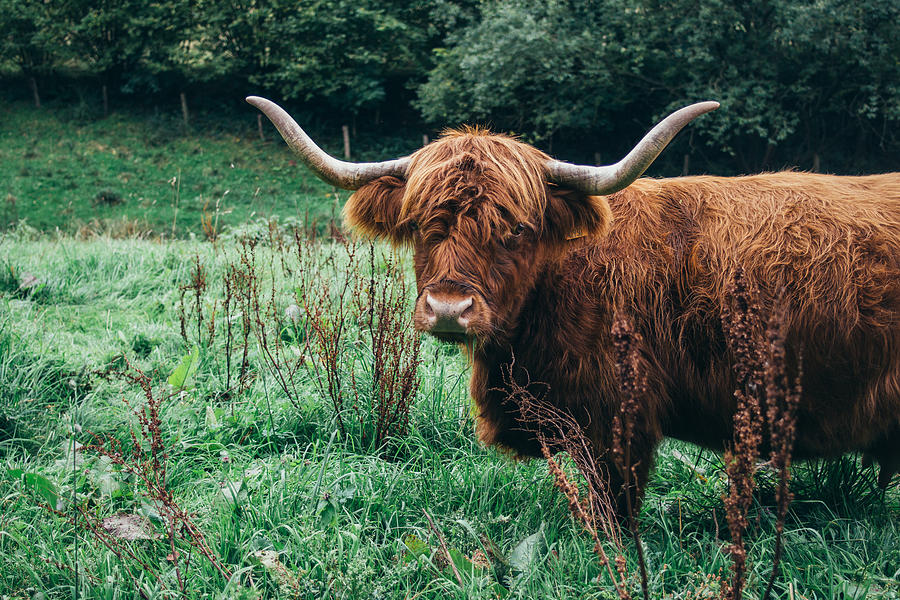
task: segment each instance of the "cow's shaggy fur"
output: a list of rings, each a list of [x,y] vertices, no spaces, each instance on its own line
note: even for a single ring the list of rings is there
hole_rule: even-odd
[[[522,456],[538,456],[540,451],[504,390],[511,364],[513,376],[559,406],[568,408],[591,436],[599,458],[607,457],[612,419],[619,402],[610,329],[615,312],[626,312],[643,338],[643,366],[649,382],[632,446],[641,488],[651,467],[653,450],[665,435],[720,449],[731,440],[735,382],[720,319],[729,283],[739,268],[756,284],[764,312],[771,309],[779,293],[786,304],[787,345],[791,352],[803,351],[803,378],[795,457],[828,457],[855,450],[865,451],[881,462],[883,485],[900,466],[900,174],[848,177],[789,172],[740,177],[687,177],[672,179],[641,179],[609,197],[591,197],[546,183],[545,154],[510,137],[470,129],[451,133],[413,155],[407,181],[386,176],[356,191],[345,209],[350,223],[367,232],[414,246],[418,292],[445,287],[477,294],[480,301],[469,328],[473,332],[471,393],[479,409],[478,434],[485,443],[503,446]]]

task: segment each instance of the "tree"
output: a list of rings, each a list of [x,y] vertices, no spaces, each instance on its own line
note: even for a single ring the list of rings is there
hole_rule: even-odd
[[[479,8],[482,17],[447,37],[446,46],[436,51],[436,64],[419,90],[416,105],[430,122],[486,121],[551,145],[554,134],[575,154],[590,154],[586,145],[601,144],[606,158],[626,150],[654,120],[689,102],[710,99],[722,101],[722,109],[692,124],[689,134],[675,141],[687,156],[694,148],[719,157],[717,170],[750,172],[787,165],[819,169],[821,156],[832,147],[831,164],[846,169],[898,168],[883,157],[899,148],[894,126],[900,118],[900,5],[891,0],[879,0],[861,5],[844,0],[709,0],[555,0],[543,3],[484,0]]]
[[[189,40],[193,1],[189,0],[167,0],[163,2],[146,2],[142,0],[72,0],[66,2],[64,15],[69,27],[67,38],[73,55],[86,64],[87,70],[99,78],[105,96],[107,87],[114,86],[124,92],[157,90],[159,74],[172,70],[178,55],[177,48]]]
[[[694,97],[711,97],[722,101],[724,110],[716,118],[698,121],[697,128],[715,147],[735,156],[741,171],[749,172],[789,164],[812,168],[825,148],[857,147],[859,160],[865,145],[857,137],[872,135],[880,144],[897,142],[888,139],[889,124],[898,120],[900,68],[900,4],[881,0],[862,5],[842,0],[799,1],[767,0],[697,2],[693,0],[669,0],[662,2],[641,2],[654,23],[648,34],[648,69],[674,89],[680,89]]]
[[[38,78],[49,73],[60,60],[62,26],[58,10],[55,3],[41,0],[0,0],[0,54],[11,59],[21,70],[27,81],[33,96],[35,106],[39,108],[41,104]]]
[[[585,22],[583,14],[568,2],[532,3],[519,0],[515,2],[488,2],[483,5],[481,19],[469,27],[447,36],[448,47],[436,51],[437,63],[425,84],[420,87],[417,105],[427,120],[437,122],[488,121],[503,129],[512,129],[538,139],[547,139],[560,129],[575,129],[600,126],[606,114],[620,110],[624,99],[618,94],[609,71],[603,68],[607,60],[605,43],[591,25],[597,15]]]
[[[474,0],[435,0],[413,3],[396,0],[308,0],[301,2],[282,0],[246,0],[235,3],[218,0],[201,0],[201,12],[205,17],[200,44],[205,58],[197,64],[212,78],[224,76],[249,83],[281,97],[319,105],[354,116],[364,110],[378,111],[391,95],[421,82],[430,63],[432,48],[442,40],[448,28],[466,20]]]

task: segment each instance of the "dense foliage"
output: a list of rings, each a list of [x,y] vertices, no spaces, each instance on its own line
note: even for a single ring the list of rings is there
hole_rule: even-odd
[[[93,95],[108,87],[110,94],[139,94],[157,99],[185,92],[197,97],[212,90],[235,100],[252,91],[311,107],[328,119],[359,122],[369,128],[415,122],[438,128],[475,120],[518,133],[565,158],[613,160],[656,118],[686,102],[712,98],[723,102],[723,110],[697,122],[660,167],[661,172],[712,170],[724,173],[791,167],[838,172],[896,169],[900,143],[896,130],[900,115],[900,5],[891,0],[876,0],[863,4],[837,0],[752,0],[744,3],[731,0],[557,0],[535,3],[518,0],[429,0],[417,3],[334,0],[241,0],[168,0],[152,3],[118,0],[94,2],[49,0],[0,0],[0,65],[26,82],[18,88],[38,102],[41,85],[58,90],[64,77],[94,80]]]

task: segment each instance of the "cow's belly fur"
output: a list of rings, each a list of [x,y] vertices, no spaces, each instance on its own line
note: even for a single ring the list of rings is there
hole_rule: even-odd
[[[868,452],[882,463],[900,463],[900,395],[897,375],[900,371],[897,358],[891,357],[887,363],[874,368],[877,374],[848,371],[848,365],[835,365],[834,369],[809,365],[799,404],[796,442],[793,455],[795,459],[828,458],[854,451]],[[642,398],[643,445],[652,451],[663,437],[671,437],[721,452],[732,443],[733,436],[732,422],[736,407],[734,382],[727,368],[690,382],[678,377],[654,372],[654,368],[665,368],[666,364],[656,364],[647,374],[649,381],[667,381],[671,388],[660,386],[650,390],[655,398]],[[533,345],[520,347],[516,352],[515,373],[546,401],[571,408],[594,443],[599,456],[605,455],[609,445],[611,416],[620,398],[610,371],[605,376],[584,378],[585,370],[602,369],[602,360],[580,360],[567,366],[555,364],[559,369],[548,370],[548,356],[559,355],[557,350],[545,348],[537,353]],[[510,450],[515,455],[526,457],[540,456],[540,448],[528,430],[534,426],[520,423],[515,406],[499,392],[507,385],[504,371],[509,363],[495,358],[492,362],[475,362],[471,391],[479,410],[478,433],[483,442]],[[830,350],[837,356],[846,349],[836,346]],[[760,452],[766,456],[768,449],[765,440]],[[820,375],[814,382],[809,376],[810,372]]]

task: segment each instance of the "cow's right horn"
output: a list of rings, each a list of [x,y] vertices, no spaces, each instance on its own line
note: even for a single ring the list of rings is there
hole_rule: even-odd
[[[671,114],[653,128],[632,150],[626,157],[614,165],[600,166],[577,165],[554,160],[548,161],[546,166],[549,178],[552,182],[580,190],[591,195],[608,195],[625,188],[641,176],[678,132],[693,119],[719,107],[719,102],[709,101],[690,105]]]
[[[334,158],[319,148],[294,120],[278,105],[262,97],[248,96],[246,101],[261,110],[273,123],[289,146],[294,151],[313,173],[328,183],[347,190],[355,190],[367,183],[382,176],[391,175],[405,178],[410,159],[406,157],[388,161],[373,163],[354,163],[342,161]]]

